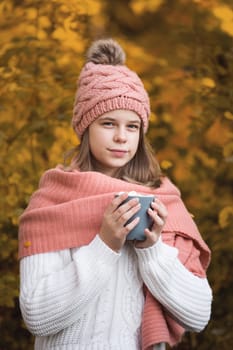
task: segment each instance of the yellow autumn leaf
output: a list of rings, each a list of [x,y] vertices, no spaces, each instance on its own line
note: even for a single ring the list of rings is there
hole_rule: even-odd
[[[16,226],[19,224],[19,216],[17,215],[18,216],[13,216],[11,219],[12,224]]]
[[[202,85],[210,88],[214,88],[216,85],[213,79],[207,77],[203,77],[205,78],[202,78],[201,83]]]
[[[24,164],[26,162],[31,160],[31,155],[30,150],[25,147],[26,148],[22,148],[19,152],[18,151],[15,155],[14,161],[18,163],[19,164]]]
[[[2,16],[7,12],[12,13],[13,8],[13,4],[9,1],[1,1],[0,4],[0,15]]]
[[[18,28],[22,30],[22,36],[23,34],[28,35],[35,35],[37,34],[37,30],[36,23],[34,24],[29,25],[25,26],[22,26],[22,28]]]
[[[10,82],[12,83],[8,84],[8,91],[13,92],[19,90],[19,87],[17,83],[15,82]]]
[[[160,57],[156,58],[156,63],[162,67],[167,67],[168,65],[168,60],[164,58],[158,58]]]
[[[38,30],[37,34],[37,38],[40,40],[44,40],[47,39],[47,33],[43,30]]]
[[[220,211],[219,216],[219,224],[221,228],[226,228],[232,222],[233,218],[233,206],[226,206]]]
[[[223,21],[229,21],[233,20],[233,11],[229,6],[225,5],[221,5],[214,7],[213,12],[215,16]]]
[[[21,179],[21,175],[19,173],[15,172],[9,177],[8,182],[9,180],[9,184],[19,184]]]
[[[29,8],[26,13],[27,18],[31,20],[37,19],[35,18],[38,16],[38,12],[37,9],[33,8]]]
[[[61,41],[66,39],[67,35],[63,28],[59,27],[55,30],[54,30],[52,35],[54,39],[56,39],[61,40]]]
[[[73,148],[78,145],[78,140],[76,135],[70,126],[70,128],[64,128],[63,126],[59,126],[54,129],[54,133],[56,137],[55,141],[50,149],[50,161],[52,164],[56,164],[62,162],[63,160],[63,156],[69,151]]]
[[[80,52],[80,38],[79,33],[75,32],[71,29],[70,28],[71,23],[68,19],[64,24],[65,28],[62,28],[60,27],[55,30],[52,35],[54,39],[61,41],[63,46],[69,48],[67,49],[78,50],[76,51]]]
[[[224,116],[226,119],[233,120],[233,115],[230,111],[226,111],[224,114]]]
[[[165,160],[167,159],[163,160],[162,160],[160,164],[161,168],[165,170],[166,170],[172,167],[173,165],[173,163],[169,160]]]
[[[6,197],[6,203],[13,207],[17,204],[18,200],[18,196],[16,195],[15,190],[14,188],[10,187],[9,189],[9,193]]]
[[[233,11],[229,6],[225,5],[216,6],[213,10],[213,14],[219,19],[221,24],[220,25],[222,30],[232,36],[233,36]]]
[[[153,123],[157,122],[158,120],[158,119],[157,115],[153,112],[151,112],[150,118],[150,122]]]
[[[229,21],[226,21],[222,23],[222,30],[229,34],[229,35],[233,36],[233,20]]]
[[[170,123],[172,120],[172,116],[168,113],[163,113],[162,117],[163,121],[167,122],[165,123]]]
[[[209,155],[205,152],[200,149],[198,150],[196,150],[195,155],[202,163],[204,165],[209,168],[214,169],[216,168],[217,164],[217,160]]]
[[[224,158],[228,158],[233,156],[233,142],[230,142],[228,143],[224,146],[223,151]]]
[[[46,16],[40,16],[38,20],[39,24],[39,27],[46,28],[50,27],[51,23],[48,17]]]
[[[132,9],[135,13],[140,15],[141,14],[145,12],[153,12],[157,10],[163,2],[163,0],[149,0],[145,1],[139,0],[134,0],[132,1],[131,1],[130,5]]]
[[[161,85],[165,82],[164,81],[163,77],[159,76],[157,76],[153,79],[153,83],[156,85]]]
[[[63,0],[52,0],[53,2],[61,4],[60,9],[63,13],[77,13],[80,15],[84,15],[88,14],[90,16],[94,16],[98,14],[101,10],[102,6],[102,4],[101,0],[87,0],[83,1],[71,0],[67,2]]]
[[[144,12],[144,8],[145,8],[143,3],[140,1],[134,0],[136,1],[132,1],[130,5],[131,5],[132,10],[137,14],[142,14]]]
[[[63,54],[59,59],[58,64],[61,66],[65,66],[69,64],[70,64],[71,60],[71,58],[69,54]]]
[[[93,0],[88,0],[86,5],[85,9],[88,14],[88,15],[95,16],[99,13],[100,13],[102,9],[102,5],[101,1]],[[85,3],[84,1],[83,3]]]

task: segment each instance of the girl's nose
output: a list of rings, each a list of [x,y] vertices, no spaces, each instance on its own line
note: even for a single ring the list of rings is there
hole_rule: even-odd
[[[126,130],[123,128],[118,128],[115,132],[114,137],[114,141],[118,142],[122,142],[122,143],[126,142],[127,139],[126,134]]]

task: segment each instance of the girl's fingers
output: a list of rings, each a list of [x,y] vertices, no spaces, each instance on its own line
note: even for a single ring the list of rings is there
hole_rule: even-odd
[[[127,224],[124,228],[125,233],[127,234],[132,230],[133,230],[135,226],[139,223],[140,219],[141,218],[137,217],[136,218],[132,220],[129,224]]]
[[[109,214],[115,212],[119,206],[120,206],[123,201],[127,199],[128,195],[128,194],[129,193],[125,192],[121,194],[114,197],[114,198],[107,209],[107,211]]]
[[[149,214],[152,218],[154,222],[157,225],[161,227],[165,224],[165,220],[164,217],[160,216],[157,212],[154,211],[150,208],[148,212]]]
[[[117,212],[116,212],[114,216],[116,221],[117,222],[122,225],[124,226],[129,219],[135,214],[138,212],[141,206],[140,203],[138,203],[134,204],[128,205],[123,208],[119,208]]]
[[[154,200],[156,201],[153,201],[151,205],[154,211],[162,220],[166,221],[167,215],[168,215],[167,210],[163,203],[161,202],[157,199]]]
[[[157,234],[156,234],[148,229],[147,230],[146,228],[144,232],[146,236],[146,240],[142,241],[136,241],[135,243],[135,247],[138,248],[147,248],[155,244],[158,239],[159,235]]]
[[[138,198],[134,198],[129,200],[124,203],[125,199],[126,200],[128,196],[127,192],[125,195],[125,193],[117,197],[112,201],[113,205],[113,218],[115,221],[119,221],[124,223],[140,209],[140,205],[139,200]]]
[[[167,217],[167,210],[163,203],[156,198],[152,203],[151,206],[153,208],[149,208],[148,213],[152,219],[153,220],[153,224],[152,228],[148,233],[150,232],[154,237],[157,241],[158,235],[160,235],[165,224]]]
[[[122,193],[118,195],[116,195],[112,202],[114,205],[114,206],[118,207],[122,202],[123,201],[128,197],[128,193],[127,192],[123,192],[125,193]]]

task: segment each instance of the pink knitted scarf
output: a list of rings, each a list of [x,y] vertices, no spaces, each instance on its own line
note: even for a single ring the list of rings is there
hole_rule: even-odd
[[[179,259],[191,272],[201,277],[205,277],[205,273],[210,260],[210,253],[209,249],[201,237],[196,226],[181,200],[179,190],[165,177],[161,187],[154,190],[150,188],[115,179],[96,172],[65,172],[57,168],[47,171],[41,179],[39,189],[34,193],[28,206],[20,219],[19,236],[19,257],[21,258],[29,255],[87,245],[99,231],[104,211],[113,198],[115,193],[121,191],[135,191],[146,194],[153,193],[166,205],[168,212],[168,218],[161,237],[165,243],[177,247],[179,251]],[[159,302],[146,289],[146,296],[142,322],[142,348],[148,350],[154,344],[161,342],[167,342],[171,345],[176,344],[180,339],[184,331],[182,327],[168,315]]]

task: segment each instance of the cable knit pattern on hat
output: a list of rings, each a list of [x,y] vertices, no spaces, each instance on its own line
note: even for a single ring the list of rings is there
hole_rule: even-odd
[[[80,75],[74,104],[72,124],[74,129],[79,137],[81,137],[87,127],[96,119],[103,114],[112,110],[121,109],[134,111],[142,120],[144,132],[146,132],[148,125],[148,120],[150,113],[150,104],[148,95],[141,80],[136,73],[132,71],[127,67],[123,65],[100,64],[96,64],[92,62],[88,62],[83,68]]]

